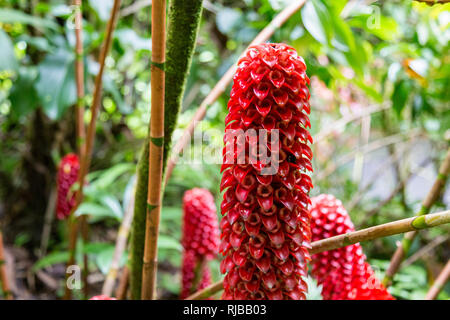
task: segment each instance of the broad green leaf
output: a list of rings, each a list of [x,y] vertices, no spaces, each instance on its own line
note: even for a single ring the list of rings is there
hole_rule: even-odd
[[[158,249],[169,249],[176,250],[181,252],[182,251],[182,247],[179,241],[171,237],[164,235],[160,235],[158,238]]]
[[[401,80],[395,84],[394,90],[392,96],[391,100],[392,98],[393,107],[397,115],[400,116],[405,106],[408,99],[411,87],[411,83],[409,81],[405,80]]]
[[[102,273],[103,274],[107,274],[110,268],[112,260],[114,253],[114,246],[108,246],[110,247],[104,249],[96,255],[95,261],[97,266]]]
[[[110,209],[114,214],[115,217],[119,220],[121,220],[123,217],[123,210],[121,205],[118,199],[110,195],[109,195],[102,197],[100,200],[100,202]]]
[[[332,35],[332,31],[330,23],[330,16],[328,11],[326,7],[322,3],[318,1],[313,0],[311,1],[307,1],[301,11],[302,20],[304,25],[308,32],[312,35],[314,39],[323,44],[328,44],[330,40]]]
[[[14,46],[10,38],[6,33],[6,32],[0,29],[0,72],[5,71],[12,72],[17,70],[18,66],[17,60],[15,56],[14,50]]]
[[[87,202],[83,202],[77,209],[75,213],[76,216],[86,215],[90,215],[96,218],[103,218],[108,217],[117,218],[117,214],[110,208],[104,205],[96,204],[98,203]]]
[[[120,176],[125,173],[133,171],[135,168],[135,164],[125,163],[120,163],[110,168],[105,170],[99,171],[89,174],[88,179],[94,188],[100,188],[100,189],[108,187]]]
[[[60,48],[55,53],[47,55],[38,67],[39,71],[39,77],[36,84],[36,88],[41,102],[46,113],[51,119],[59,119],[64,113],[67,108],[76,102],[76,90],[74,66],[74,55],[66,50]]]
[[[66,262],[69,258],[69,252],[67,251],[57,251],[59,252],[54,252],[47,255],[36,262],[33,267],[33,271],[35,272],[39,270],[50,266],[55,264],[62,263]]]
[[[9,99],[11,103],[11,116],[15,119],[25,116],[32,111],[35,110],[38,105],[38,98],[37,93],[34,86],[37,76],[37,69],[29,67],[31,68],[20,68],[18,78],[14,82],[10,92]]]
[[[5,23],[19,23],[23,24],[30,25],[38,29],[51,29],[56,31],[59,30],[58,24],[51,19],[38,17],[29,15],[21,11],[7,8],[0,8],[0,22]]]

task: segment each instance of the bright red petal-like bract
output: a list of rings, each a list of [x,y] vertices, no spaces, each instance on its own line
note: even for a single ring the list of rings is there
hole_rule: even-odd
[[[224,256],[220,271],[225,274],[223,299],[236,300],[281,299],[304,300],[307,286],[303,278],[307,275],[307,263],[310,259],[310,217],[308,207],[310,200],[308,194],[312,186],[311,178],[305,173],[312,170],[311,162],[312,153],[308,143],[313,143],[309,132],[310,94],[307,86],[309,82],[304,61],[289,45],[268,43],[250,47],[243,58],[239,60],[228,104],[228,114],[225,120],[226,130],[224,138],[221,191],[225,190],[221,207],[223,218],[221,222],[221,252]]]
[[[79,159],[76,154],[70,153],[63,157],[60,163],[58,171],[57,184],[57,198],[56,215],[58,219],[62,220],[66,218],[70,215],[72,209],[75,204],[75,193],[70,190],[73,184],[77,181],[78,173],[80,168]]]
[[[218,252],[219,242],[219,227],[215,203],[213,195],[206,189],[195,188],[186,192],[183,198],[183,222],[182,243],[183,247],[182,276],[182,286],[180,298],[185,299],[197,289],[202,289],[211,284],[211,277],[209,268],[205,265],[203,269],[202,277],[197,288],[192,288],[195,276],[195,268],[199,267],[203,262],[215,258]]]
[[[316,254],[312,256],[313,260],[312,273],[314,277],[323,288],[322,295],[325,300],[390,300],[394,299],[389,293],[376,276],[374,271],[366,261],[366,257],[363,252],[361,245],[358,243],[356,244],[333,250]],[[316,197],[312,198],[311,215],[311,222],[312,240],[316,241],[342,234],[355,231],[354,226],[347,212],[343,206],[341,201],[330,195],[323,194]]]

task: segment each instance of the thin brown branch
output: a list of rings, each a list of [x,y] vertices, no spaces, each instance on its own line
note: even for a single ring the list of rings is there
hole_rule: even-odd
[[[75,70],[77,93],[76,116],[76,142],[80,160],[84,157],[85,149],[85,138],[86,136],[84,122],[84,100],[85,96],[84,79],[84,60],[82,18],[82,0],[74,0],[75,10],[75,37],[76,41],[75,50],[76,55],[75,64]],[[89,287],[88,280],[89,272],[88,267],[89,263],[87,254],[84,254],[83,259],[84,268],[83,269],[83,289],[85,298],[89,297]],[[89,233],[88,223],[86,215],[80,218],[80,225],[82,238],[85,243],[88,243]]]
[[[417,214],[417,216],[428,214],[431,208],[441,193],[446,183],[450,170],[450,149],[449,147],[445,158],[439,170],[438,176],[435,181],[431,189],[424,200],[423,200],[421,208]],[[392,282],[394,276],[399,269],[402,262],[408,253],[412,242],[415,238],[418,232],[410,232],[404,235],[402,242],[399,243],[395,252],[391,259],[390,264],[386,272],[383,282],[385,286],[389,286]]]
[[[119,270],[120,266],[120,261],[125,250],[127,245],[128,237],[132,222],[133,218],[134,210],[134,205],[135,193],[133,189],[132,195],[125,211],[124,215],[118,234],[116,241],[112,262],[102,289],[102,294],[108,296],[112,295],[113,290]]]
[[[6,260],[4,252],[3,239],[2,231],[0,229],[0,282],[2,287],[2,291],[4,295],[7,300],[12,300],[13,298],[9,283],[9,280],[7,275],[6,264]]]
[[[100,68],[95,80],[95,85],[92,104],[91,107],[91,118],[88,129],[84,153],[81,159],[78,180],[78,189],[76,195],[75,207],[72,209],[69,236],[69,259],[67,265],[68,266],[75,264],[76,241],[79,229],[78,222],[73,216],[73,214],[80,204],[83,197],[83,189],[86,176],[89,170],[94,142],[97,117],[101,103],[102,91],[102,82],[105,65],[105,61],[111,46],[113,33],[117,20],[118,12],[121,4],[121,0],[114,0],[114,4],[112,9],[110,18],[107,25],[106,32],[100,53],[99,62]],[[71,298],[71,291],[66,284],[64,298],[67,300]]]
[[[450,277],[450,259],[436,279],[434,283],[426,295],[425,300],[435,300],[438,295],[443,288]]]
[[[122,273],[120,279],[119,284],[116,291],[116,298],[119,300],[125,300],[126,298],[129,285],[129,279],[130,271],[128,267],[129,266],[125,266],[122,271]]]
[[[433,240],[423,247],[416,252],[403,262],[402,267],[406,267],[412,264],[423,257],[432,252],[436,247],[449,240],[449,236],[445,236],[444,235],[434,238]]]
[[[310,255],[315,254],[355,244],[360,242],[374,240],[380,238],[408,232],[414,230],[419,230],[434,227],[445,224],[450,223],[450,210],[432,214],[400,220],[345,234],[340,235],[314,242],[311,244]],[[201,300],[209,297],[223,289],[223,281],[220,281],[188,297],[186,300]]]
[[[205,116],[208,107],[214,103],[226,89],[228,85],[232,80],[237,67],[235,63],[222,77],[215,86],[201,103],[194,116],[191,120],[188,126],[184,131],[181,137],[172,149],[172,153],[167,165],[165,173],[165,180],[164,185],[167,185],[180,154],[186,147],[190,141],[196,127]],[[295,13],[303,6],[306,0],[302,0],[298,1],[295,1],[276,16],[255,38],[250,44],[249,47],[253,45],[259,44],[269,40],[273,33],[277,30]],[[241,55],[245,54],[245,50]]]
[[[165,59],[166,9],[166,0],[154,0],[152,4],[152,55],[151,78],[151,113],[149,143],[149,166],[148,189],[145,243],[142,274],[142,290],[141,295],[143,300],[154,300],[156,296],[157,252],[157,246],[159,230],[161,209],[161,193],[163,166],[164,122],[165,73],[164,70]]]

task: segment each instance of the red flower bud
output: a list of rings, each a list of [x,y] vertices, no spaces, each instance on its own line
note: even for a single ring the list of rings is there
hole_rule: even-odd
[[[195,291],[202,289],[211,284],[211,277],[209,267],[200,265],[216,256],[219,248],[219,227],[213,195],[208,190],[196,188],[186,192],[183,198],[183,229],[182,242],[183,248],[182,275],[182,288],[180,296],[182,300],[187,297]],[[196,269],[201,267],[203,268],[200,281],[197,287],[193,289]],[[227,221],[222,220],[222,223],[227,223]]]
[[[390,300],[394,299],[389,293],[376,276],[373,270],[367,262],[365,262],[366,258],[359,243],[353,245],[313,255],[313,261],[312,274],[323,288],[322,293],[324,300]],[[342,234],[355,231],[353,224],[347,212],[340,201],[331,195],[321,195],[312,199],[312,205],[310,210],[312,219],[311,222],[312,240],[316,241]]]
[[[306,128],[310,126],[309,117],[309,92],[305,84],[310,82],[306,75],[306,67],[302,58],[298,56],[293,48],[283,44],[262,44],[250,48],[238,64],[228,106],[229,113],[225,119],[226,129],[224,140],[221,191],[225,190],[221,207],[223,217],[220,251],[225,257],[221,264],[221,272],[225,274],[223,299],[235,300],[246,299],[304,299],[307,288],[302,278],[308,273],[306,264],[310,259],[308,252],[310,237],[309,215],[306,209],[309,203],[308,193],[312,186],[311,179],[304,173],[312,170],[311,164],[312,152],[307,144],[313,141]],[[239,136],[238,132],[244,132],[245,137]]]
[[[78,156],[75,154],[71,153],[63,157],[61,161],[58,169],[57,184],[57,196],[56,215],[58,219],[62,220],[68,217],[75,204],[75,193],[70,190],[72,186],[77,180],[80,167]]]

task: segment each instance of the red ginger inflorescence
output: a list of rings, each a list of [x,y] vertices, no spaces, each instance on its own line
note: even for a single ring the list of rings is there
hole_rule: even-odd
[[[66,218],[70,215],[72,209],[75,204],[75,193],[70,190],[73,184],[77,181],[78,173],[80,168],[79,159],[76,154],[70,153],[63,157],[60,163],[58,171],[57,184],[57,200],[56,215],[58,219],[62,220]]]
[[[202,289],[211,284],[211,278],[210,271],[205,262],[217,256],[219,244],[219,227],[214,199],[213,195],[206,189],[195,188],[186,192],[183,198],[183,221],[182,244],[184,249],[183,253],[182,270],[182,288],[180,297],[183,299],[187,297],[197,289]],[[203,268],[198,287],[193,288],[195,276],[198,268]]]
[[[314,277],[323,288],[322,295],[325,300],[390,300],[394,299],[389,293],[376,276],[374,271],[366,261],[366,257],[363,252],[361,245],[358,243],[349,246],[313,255],[313,260],[312,273]],[[350,232],[355,231],[354,226],[347,212],[343,206],[341,201],[330,195],[323,194],[316,197],[312,198],[311,215],[311,222],[312,240],[316,241]]]
[[[303,278],[307,275],[307,262],[311,260],[309,253],[311,233],[308,206],[310,202],[308,194],[313,185],[306,171],[312,171],[312,153],[308,144],[313,142],[307,129],[310,128],[309,82],[304,61],[292,48],[284,44],[266,44],[250,47],[238,63],[228,107],[229,113],[225,119],[226,129],[224,140],[221,191],[225,190],[221,207],[223,218],[221,222],[222,233],[220,251],[224,256],[220,271],[225,274],[223,299],[235,300],[252,299],[305,299],[307,286]],[[254,138],[247,136],[253,131],[259,132],[259,137]],[[262,145],[266,145],[268,150],[255,152]],[[261,159],[266,151],[271,161]],[[261,132],[267,133],[267,137],[261,136]],[[239,131],[243,139],[236,135]]]

